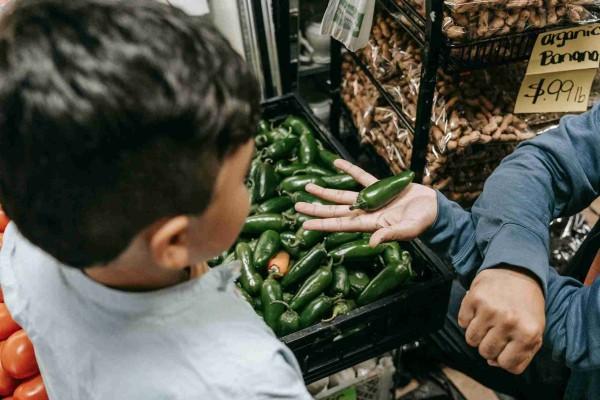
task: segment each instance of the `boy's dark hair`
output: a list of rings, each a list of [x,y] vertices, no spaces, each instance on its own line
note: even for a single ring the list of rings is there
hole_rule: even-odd
[[[214,184],[223,158],[251,138],[258,116],[259,91],[255,80],[242,60],[215,29],[177,9],[149,0],[20,0],[0,19],[0,202],[26,238],[65,264],[79,268],[106,263],[116,258],[139,232],[163,217],[201,213],[210,202]]]

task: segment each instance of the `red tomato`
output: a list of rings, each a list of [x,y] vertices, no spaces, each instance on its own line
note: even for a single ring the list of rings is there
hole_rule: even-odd
[[[24,379],[36,375],[39,371],[36,360],[33,346],[26,334],[24,330],[19,330],[9,337],[6,341],[1,353],[1,362],[3,367],[13,378],[20,379]]]
[[[37,375],[37,376],[25,382],[18,386],[13,395],[14,400],[48,400],[48,397],[41,375]]]
[[[19,325],[13,320],[5,304],[0,302],[0,340],[5,340],[10,336],[17,331],[21,329]]]
[[[10,221],[10,220],[6,214],[5,215],[4,211],[0,211],[0,232],[4,233],[3,232],[5,231],[6,227]]]
[[[3,396],[4,400],[6,400],[8,395],[12,395],[15,389],[18,385],[18,381],[14,379],[4,370],[0,363],[0,396]],[[0,353],[5,342],[0,342]]]

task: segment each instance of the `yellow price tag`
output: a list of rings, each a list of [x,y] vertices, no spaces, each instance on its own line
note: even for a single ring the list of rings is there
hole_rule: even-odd
[[[591,85],[598,69],[593,69],[581,70],[534,75],[527,75],[522,82],[516,103],[514,113],[565,112],[582,112],[587,110]]]

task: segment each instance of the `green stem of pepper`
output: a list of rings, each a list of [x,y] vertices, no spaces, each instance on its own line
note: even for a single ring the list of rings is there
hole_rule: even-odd
[[[323,320],[323,322],[329,322],[333,320],[338,316],[347,314],[351,311],[356,308],[356,301],[349,299],[343,299],[336,302],[333,308],[332,315],[330,318]]]
[[[351,210],[356,209],[360,209],[368,211],[374,211],[388,204],[408,186],[414,180],[414,172],[410,171],[406,171],[399,174],[379,181],[365,188],[359,193],[355,202],[350,208]]]

